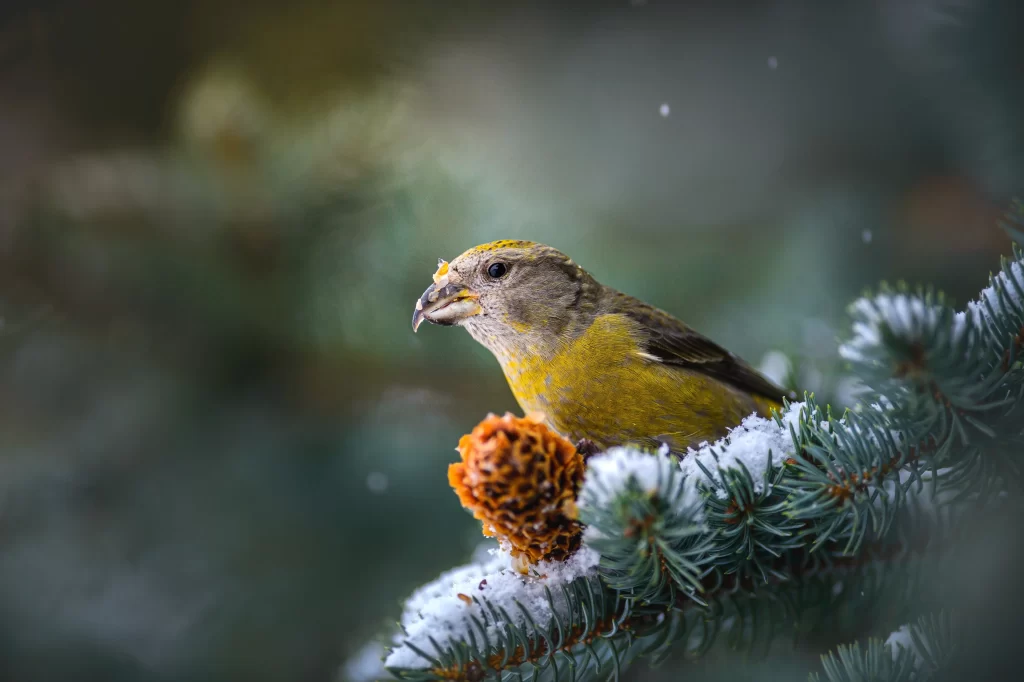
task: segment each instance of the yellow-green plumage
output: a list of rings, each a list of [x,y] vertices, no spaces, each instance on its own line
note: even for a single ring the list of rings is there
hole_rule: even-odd
[[[646,357],[642,328],[624,314],[605,314],[597,317],[586,331],[572,343],[564,346],[549,360],[543,361],[534,356],[503,362],[503,368],[514,395],[524,411],[542,411],[552,427],[573,440],[590,439],[600,448],[626,443],[654,446],[665,442],[678,451],[689,444],[719,437],[725,427],[737,425],[746,415],[769,408],[769,402],[749,395],[698,371],[671,365]]]
[[[527,412],[541,411],[551,427],[573,440],[588,439],[601,449],[626,443],[653,447],[666,442],[674,452],[682,452],[689,446],[719,437],[751,413],[767,414],[780,403],[785,392],[737,358],[670,315],[601,284],[561,252],[536,243],[504,241],[472,248],[450,264],[443,279],[425,292],[414,317],[414,326],[421,318],[440,324],[460,324],[494,353],[520,406]],[[500,277],[491,277],[487,271],[497,262],[507,268]]]

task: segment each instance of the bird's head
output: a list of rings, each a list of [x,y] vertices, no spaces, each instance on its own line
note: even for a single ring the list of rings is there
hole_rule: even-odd
[[[427,288],[416,304],[412,322],[415,331],[424,320],[434,324],[465,326],[476,339],[493,350],[508,346],[511,340],[539,342],[557,338],[575,321],[581,310],[582,299],[593,281],[585,271],[564,254],[549,246],[527,241],[502,240],[481,245],[468,250],[449,263],[441,260],[432,285]]]

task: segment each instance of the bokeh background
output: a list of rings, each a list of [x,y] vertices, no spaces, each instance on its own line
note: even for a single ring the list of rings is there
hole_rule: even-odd
[[[1021,188],[1024,154],[1020,3],[1015,0],[916,0],[522,3],[442,2],[4,0],[0,18],[0,678],[15,680],[346,680],[365,673],[363,644],[396,619],[405,594],[471,554],[481,538],[445,482],[456,440],[489,411],[517,410],[496,363],[461,330],[409,328],[412,306],[441,258],[495,238],[527,238],[559,246],[603,281],[667,309],[775,375],[789,356],[799,385],[841,406],[852,389],[834,355],[850,300],[880,280],[932,283],[963,304],[977,292],[1010,244],[995,222]]]

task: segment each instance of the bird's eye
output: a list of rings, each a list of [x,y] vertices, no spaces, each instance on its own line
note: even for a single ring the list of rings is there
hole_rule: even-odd
[[[506,264],[501,262],[494,262],[488,266],[487,272],[488,276],[494,279],[498,279],[502,277],[507,273],[508,269]]]

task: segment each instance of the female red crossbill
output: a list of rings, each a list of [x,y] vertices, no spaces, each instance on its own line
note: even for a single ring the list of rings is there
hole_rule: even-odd
[[[590,451],[626,444],[655,448],[666,443],[674,453],[684,453],[688,446],[716,439],[753,412],[768,416],[772,407],[778,407],[786,392],[732,354],[667,313],[600,283],[562,252],[535,242],[503,240],[471,248],[449,264],[441,260],[432,284],[417,302],[412,323],[415,331],[424,320],[443,326],[460,325],[495,355],[521,408],[527,413],[541,412],[551,427]]]

